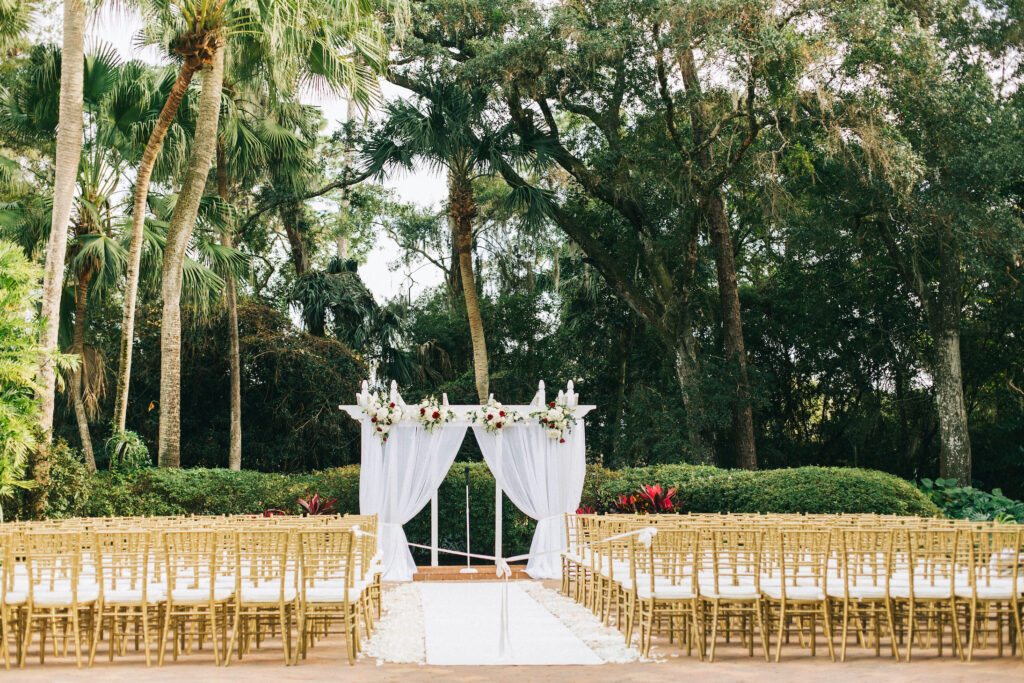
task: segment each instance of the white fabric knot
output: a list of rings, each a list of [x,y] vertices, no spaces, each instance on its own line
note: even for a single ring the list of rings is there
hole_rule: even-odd
[[[351,530],[356,537],[361,537],[366,534],[360,529],[358,524],[351,526]]]
[[[653,527],[648,527],[641,530],[638,534],[638,540],[644,547],[649,549],[652,545],[654,536],[657,534],[657,529]]]
[[[512,571],[507,561],[502,558],[498,558],[496,565],[496,573],[499,578],[507,579],[512,577]]]

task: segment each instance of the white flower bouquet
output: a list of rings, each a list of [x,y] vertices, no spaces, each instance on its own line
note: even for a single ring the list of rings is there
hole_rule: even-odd
[[[506,408],[500,403],[491,398],[487,403],[469,415],[470,421],[481,426],[490,434],[498,433],[501,429],[509,424],[520,421],[522,417],[515,411]]]
[[[403,415],[401,407],[386,397],[381,397],[367,404],[363,411],[368,415],[376,433],[383,444],[387,441],[389,432],[392,426],[402,419]]]
[[[574,408],[562,403],[551,401],[546,408],[530,413],[531,417],[537,419],[546,430],[547,436],[552,439],[556,439],[561,443],[565,443],[565,437],[575,423]]]
[[[447,405],[441,405],[435,397],[431,396],[422,401],[417,407],[415,417],[426,430],[431,433],[439,426],[454,419],[456,414]]]

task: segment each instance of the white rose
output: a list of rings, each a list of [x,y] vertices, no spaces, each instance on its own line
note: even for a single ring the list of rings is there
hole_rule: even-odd
[[[548,412],[548,416],[549,420],[554,421],[560,420],[563,416],[563,411],[557,407]]]
[[[561,433],[560,429],[548,428],[547,433],[548,437],[554,439],[560,437]]]
[[[378,430],[382,433],[387,433],[390,429],[390,425],[386,423],[379,423],[378,426]]]

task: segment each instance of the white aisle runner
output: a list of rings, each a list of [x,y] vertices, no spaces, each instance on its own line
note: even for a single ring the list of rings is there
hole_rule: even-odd
[[[550,612],[512,582],[509,586],[509,625],[511,644],[511,655],[501,660],[498,652],[501,586],[500,582],[421,583],[425,629],[426,663],[430,665],[594,665],[603,663],[600,658]]]

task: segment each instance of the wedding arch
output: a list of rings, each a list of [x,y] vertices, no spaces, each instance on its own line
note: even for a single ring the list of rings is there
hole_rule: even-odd
[[[414,405],[405,404],[394,380],[388,393],[370,392],[365,380],[354,405],[338,406],[361,424],[361,455],[359,498],[360,514],[377,514],[381,522],[380,548],[384,581],[410,581],[416,570],[403,525],[431,503],[431,565],[438,565],[438,489],[453,463],[467,431],[471,427],[495,481],[495,558],[502,558],[502,493],[537,523],[526,571],[533,578],[559,578],[561,569],[559,552],[565,548],[564,514],[575,512],[581,497],[585,474],[585,415],[596,406],[579,404],[572,381],[549,402],[543,380],[529,405],[502,405],[490,397],[486,405],[449,405],[445,394],[440,401],[429,399]]]

